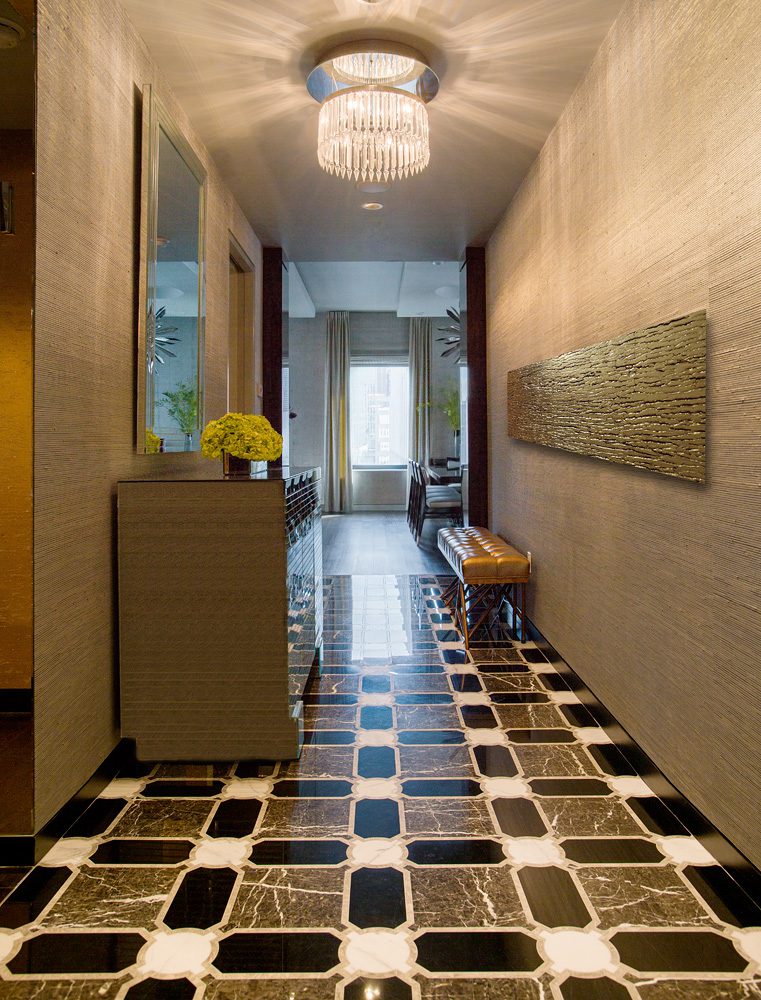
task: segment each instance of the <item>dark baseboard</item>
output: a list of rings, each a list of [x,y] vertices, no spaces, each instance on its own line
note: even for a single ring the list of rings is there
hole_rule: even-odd
[[[578,697],[587,710],[615,743],[636,774],[643,778],[674,816],[690,834],[700,841],[734,880],[742,891],[754,901],[761,899],[761,872],[686,798],[611,714],[582,679],[545,638],[531,620],[527,620],[528,638],[533,641]]]
[[[0,713],[9,713],[13,714],[24,713],[31,713],[33,704],[33,693],[31,689],[5,689],[0,691]]]
[[[85,812],[115,775],[132,759],[133,750],[129,741],[121,740],[92,776],[40,831],[30,836],[0,836],[0,867],[26,866],[36,864]]]

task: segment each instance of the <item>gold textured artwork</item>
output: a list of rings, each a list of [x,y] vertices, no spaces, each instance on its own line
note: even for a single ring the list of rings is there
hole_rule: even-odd
[[[703,310],[508,373],[508,432],[510,437],[699,482],[705,481],[706,387],[706,352],[707,316]]]

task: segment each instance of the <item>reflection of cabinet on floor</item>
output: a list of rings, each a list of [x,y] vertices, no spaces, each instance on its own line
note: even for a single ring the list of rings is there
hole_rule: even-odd
[[[121,482],[118,489],[121,708],[122,736],[136,740],[137,756],[144,760],[181,760],[286,759],[298,756],[303,733],[303,690],[322,637],[322,552],[318,470],[295,471],[275,470],[244,481],[170,479]]]

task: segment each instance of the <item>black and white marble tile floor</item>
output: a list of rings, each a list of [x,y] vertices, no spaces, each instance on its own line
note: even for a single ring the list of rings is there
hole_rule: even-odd
[[[500,627],[466,653],[441,604],[436,577],[333,577],[327,583],[324,667],[305,699],[306,744],[299,762],[142,765],[114,780],[75,826],[0,904],[0,997],[4,1000],[610,1000],[736,1000],[761,997],[761,906],[744,893],[634,770],[537,646],[519,643]]]

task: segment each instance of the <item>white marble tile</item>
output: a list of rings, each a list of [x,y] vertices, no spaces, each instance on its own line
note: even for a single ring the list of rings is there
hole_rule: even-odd
[[[11,958],[21,941],[23,936],[20,932],[16,932],[0,929],[0,963],[4,963]]]
[[[580,700],[574,692],[569,690],[562,691],[554,691],[548,692],[550,699],[556,704],[576,704],[580,703]]]
[[[761,967],[761,929],[755,928],[748,929],[740,929],[732,931],[732,936],[738,945],[744,956]]]
[[[486,794],[493,797],[506,798],[515,798],[530,796],[530,788],[527,782],[523,779],[519,777],[486,777],[481,779],[480,784]]]
[[[57,842],[40,861],[40,865],[55,867],[69,865],[79,865],[91,855],[98,846],[98,840],[78,838],[66,838]]]
[[[252,845],[251,841],[229,838],[207,839],[195,847],[191,853],[190,859],[193,864],[205,867],[239,867],[244,864],[250,853]]]
[[[509,741],[505,732],[501,728],[496,728],[472,729],[465,729],[465,735],[466,739],[472,746],[485,745],[483,746],[507,745]]]
[[[613,948],[596,931],[550,930],[541,933],[539,937],[540,945],[555,972],[590,973],[614,972],[617,966],[617,956]]]
[[[242,799],[265,798],[271,794],[273,787],[273,781],[268,778],[251,778],[247,779],[235,778],[229,781],[225,786],[222,793],[222,798]]]
[[[359,696],[359,704],[363,706],[393,706],[394,702],[394,695],[390,693],[378,694],[367,694],[361,693]]]
[[[531,838],[504,838],[503,847],[506,855],[513,865],[536,865],[541,866],[563,864],[565,860],[565,854],[557,843],[551,840]]]
[[[610,744],[614,742],[607,733],[600,727],[581,727],[574,730],[577,740],[585,745],[606,744]]]
[[[395,732],[391,730],[359,730],[356,735],[355,741],[358,746],[394,746],[398,740]]]
[[[621,777],[610,777],[606,779],[610,787],[621,796],[644,797],[650,797],[656,795],[653,791],[641,777],[623,776]]]
[[[477,667],[472,663],[465,663],[461,664],[445,664],[445,672],[452,675],[461,674],[478,674],[479,672]]]
[[[370,930],[362,932],[349,931],[342,946],[343,962],[350,974],[379,975],[383,976],[395,973],[405,974],[409,972],[416,956],[416,952],[408,934],[401,931]]]
[[[407,856],[407,851],[403,844],[389,839],[375,838],[374,839],[356,840],[349,844],[348,857],[351,864],[372,867],[379,867],[403,864]]]
[[[382,799],[383,798],[398,798],[402,793],[402,787],[400,781],[395,778],[360,778],[355,781],[353,785],[353,793],[355,797],[360,798]]]
[[[491,706],[491,701],[487,692],[455,692],[454,699],[456,704],[462,706],[483,706],[481,705]]]
[[[141,951],[137,960],[138,968],[143,972],[148,972],[171,977],[199,974],[205,972],[205,965],[216,951],[216,938],[212,932],[182,930],[174,932],[157,932],[152,935],[152,940]]]
[[[716,861],[706,848],[694,837],[663,837],[656,840],[659,850],[670,860],[675,864],[701,864],[716,865]]]
[[[106,786],[100,794],[99,798],[111,799],[118,798],[131,798],[141,793],[145,786],[146,782],[142,780],[129,778],[115,778]]]

